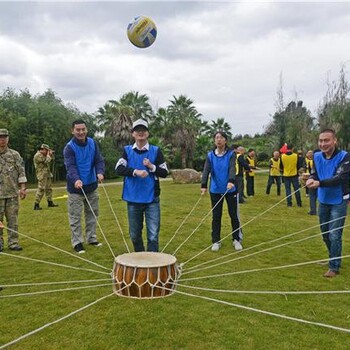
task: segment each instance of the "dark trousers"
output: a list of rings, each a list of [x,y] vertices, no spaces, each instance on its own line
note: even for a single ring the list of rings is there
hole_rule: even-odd
[[[310,210],[310,214],[312,214],[316,215],[317,213],[317,189],[309,189],[309,194]]]
[[[280,195],[281,193],[281,177],[279,176],[272,176],[270,175],[268,179],[268,181],[266,190],[266,194],[270,194],[270,192],[272,184],[276,183],[277,189],[277,195]]]
[[[244,201],[244,180],[243,176],[236,175],[235,182],[236,188],[237,186],[237,191],[239,195],[239,203],[243,203]]]
[[[285,191],[286,189],[287,204],[288,206],[292,206],[291,186],[292,185],[295,192],[295,196],[298,207],[302,205],[301,196],[299,188],[300,188],[298,175],[295,176],[286,176],[284,177]]]
[[[216,206],[212,213],[212,243],[216,243],[216,242],[220,241],[221,237],[220,238],[221,230],[221,222],[223,206],[223,200],[221,194],[210,193],[212,207]],[[231,225],[233,233],[232,234],[232,239],[241,240],[243,237],[242,232],[240,228],[240,223],[238,215],[237,194],[235,193],[227,193],[225,196],[226,201],[229,215],[231,219]]]
[[[247,194],[249,196],[254,196],[255,192],[254,191],[254,176],[246,176],[246,180]]]

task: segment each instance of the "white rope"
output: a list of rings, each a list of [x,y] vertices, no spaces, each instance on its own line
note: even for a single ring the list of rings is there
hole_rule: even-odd
[[[105,286],[111,286],[111,283],[107,283],[109,284],[102,284],[85,286],[75,287],[60,289],[50,290],[33,292],[21,293],[9,295],[0,295],[0,299],[3,298],[8,298],[22,296],[29,296],[36,295],[53,293],[58,292],[62,292],[76,290],[80,290],[84,289],[100,287]]]
[[[27,235],[11,229],[7,227],[4,227],[9,231],[11,231],[18,234],[19,235],[36,242],[47,246],[56,250],[64,253],[73,257],[89,263],[107,270],[110,270],[110,268],[105,267],[90,260],[83,258],[80,256],[64,250],[62,249],[47,243],[39,240]]]
[[[292,237],[299,234],[315,228],[319,228],[321,226],[318,224],[313,226],[312,226],[290,234],[280,237],[277,238],[273,240],[262,242],[250,247],[244,249],[244,253],[245,252],[263,245],[274,243],[281,240]],[[242,252],[243,251],[232,251],[234,252],[224,255],[220,256],[214,259],[209,260],[194,266],[189,267],[186,269],[187,271],[195,269],[201,266],[209,264],[216,261],[221,260],[229,256],[234,255],[235,255]],[[347,216],[342,216],[344,217],[334,219],[327,222],[324,224],[328,224],[337,220],[341,220]]]
[[[267,252],[286,246],[291,245],[305,241],[322,235],[331,231],[330,229],[329,231],[318,233],[314,235],[290,242],[288,242],[272,247],[261,250],[260,251],[249,254],[242,256],[237,257],[226,261],[209,266],[204,267],[186,272],[183,272],[182,275],[184,275],[204,270],[209,269],[229,263],[235,261],[243,259],[266,252]],[[341,227],[343,228],[349,226],[350,224],[345,225]]]
[[[281,295],[308,295],[331,294],[346,294],[350,293],[350,290],[320,291],[258,291],[236,290],[228,290],[218,289],[199,287],[182,284],[176,283],[176,287],[182,287],[191,289],[204,291],[224,293],[243,294],[259,294],[270,295],[268,294],[276,295],[274,294]]]
[[[225,196],[228,191],[227,189],[226,191],[222,196],[220,199],[214,206],[204,217],[200,222],[198,225],[192,232],[178,247],[173,253],[172,255],[176,256],[175,255],[180,248],[186,243],[199,228],[216,207],[225,197]]]
[[[189,281],[205,279],[210,278],[222,277],[240,274],[248,273],[265,271],[276,270],[293,267],[303,266],[320,262],[336,260],[337,259],[349,258],[350,256],[350,255],[344,255],[338,257],[326,259],[316,260],[299,263],[292,264],[279,266],[263,268],[261,268],[246,270],[232,272],[220,274],[204,276],[198,277],[181,279],[181,281]]]
[[[107,239],[102,228],[96,215],[91,205],[83,188],[81,188],[81,190],[90,209],[95,219],[96,223],[98,226],[105,241],[114,259],[116,257]]]
[[[255,308],[242,305],[229,302],[208,297],[197,295],[192,294],[175,290],[175,293],[178,293],[184,295],[202,299],[219,303],[226,305],[231,306],[242,309],[259,313],[280,318],[301,323],[332,329],[339,331],[350,333],[350,329],[339,327],[318,322],[315,322],[302,319],[281,314],[271,312]]]
[[[1,251],[0,255],[4,255],[9,257],[27,260],[48,264],[56,266],[64,267],[72,269],[79,270],[94,272],[102,274],[106,274],[110,275],[110,273],[91,269],[81,268],[76,267],[63,264],[56,263],[48,261],[41,260],[32,258],[30,258],[18,255],[10,254],[2,252]]]
[[[198,200],[193,207],[189,213],[184,219],[181,223],[179,227],[177,229],[174,234],[166,244],[162,250],[161,253],[164,252],[164,251],[167,247],[172,241],[175,237],[184,224],[193,212],[198,205],[201,200],[203,196],[204,195],[201,195]]]
[[[100,279],[80,280],[68,281],[48,282],[29,283],[17,284],[9,284],[7,285],[1,284],[1,287],[5,288],[20,287],[40,286],[49,285],[69,284],[86,283],[94,282],[105,281],[110,280],[110,278],[108,279]]]
[[[14,340],[1,346],[0,345],[0,350],[4,349],[7,347],[17,343],[18,342],[32,335],[41,331],[50,326],[60,322],[84,310],[111,296],[115,294],[113,293],[112,293],[98,299],[93,302],[82,307],[70,313],[65,316],[58,319],[52,322],[46,324],[26,334],[25,334]]]
[[[240,225],[240,227],[226,235],[225,237],[220,240],[220,242],[233,235],[232,234],[246,226],[255,220],[268,212],[274,208],[282,202],[286,200],[285,199],[291,196],[298,191],[305,187],[306,186],[304,186],[293,192],[288,196],[282,199],[278,202],[272,206],[254,217],[244,224],[242,225]],[[211,248],[212,245],[210,245],[204,249],[197,254],[192,257],[183,263],[182,263],[184,267],[188,262],[189,262],[198,257],[210,248]]]
[[[101,184],[108,202],[111,210],[112,212],[118,227],[122,237],[124,243],[128,253],[130,253],[130,250],[126,240],[125,241],[125,236],[119,221],[117,216],[114,210],[111,202],[107,192],[103,183],[102,181]]]

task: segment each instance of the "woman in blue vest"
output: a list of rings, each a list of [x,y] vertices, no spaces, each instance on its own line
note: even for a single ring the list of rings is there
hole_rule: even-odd
[[[236,169],[236,156],[234,151],[228,149],[227,142],[227,136],[225,132],[221,131],[217,131],[214,135],[215,148],[207,156],[202,175],[201,192],[202,194],[206,193],[208,180],[210,173],[210,194],[213,211],[212,212],[212,251],[218,251],[221,246],[221,223],[223,203],[223,195],[225,196],[231,221],[233,245],[236,250],[241,250],[242,231],[240,227],[240,223],[238,213],[238,197],[236,188],[234,184]]]
[[[118,160],[116,167],[117,174],[124,177],[124,182],[122,198],[127,202],[127,206],[129,226],[129,233],[136,253],[145,250],[142,236],[143,222],[145,216],[147,235],[147,251],[156,252],[159,250],[160,210],[160,192],[159,177],[165,178],[168,174],[168,170],[162,153],[159,147],[149,144],[148,139],[149,135],[148,124],[144,119],[138,119],[133,123],[132,132],[135,143],[124,147],[123,157]]]
[[[330,129],[325,129],[320,132],[318,143],[320,151],[314,154],[314,161],[312,173],[306,183],[306,187],[317,191],[319,206],[318,214],[322,236],[329,253],[329,269],[323,276],[329,278],[334,277],[338,274],[341,266],[342,244],[342,235],[346,217],[349,198],[350,153],[340,150],[336,148],[337,140],[334,130]]]

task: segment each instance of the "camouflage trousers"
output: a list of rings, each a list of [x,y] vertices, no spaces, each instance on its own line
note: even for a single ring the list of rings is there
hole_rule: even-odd
[[[71,242],[73,247],[79,243],[83,243],[84,239],[82,231],[82,213],[84,209],[85,220],[85,224],[86,238],[87,243],[97,242],[96,233],[96,221],[95,216],[98,217],[98,193],[96,189],[95,191],[86,194],[88,201],[86,200],[85,196],[80,194],[68,193],[68,217],[72,235]],[[93,213],[91,210],[89,204],[93,210]]]
[[[45,194],[48,201],[52,201],[52,182],[51,177],[49,177],[39,180],[38,181],[38,187],[35,196],[35,204],[36,202],[38,205]]]
[[[18,197],[11,197],[13,198],[0,199],[0,221],[4,222],[3,221],[4,217],[6,218],[6,222],[8,237],[8,247],[10,247],[18,245],[18,222],[19,202]],[[5,230],[1,229],[0,228],[0,239],[4,247],[3,231]]]

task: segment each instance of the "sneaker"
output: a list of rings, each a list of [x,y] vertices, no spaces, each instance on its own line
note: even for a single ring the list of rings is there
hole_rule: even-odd
[[[241,245],[240,241],[239,241],[235,239],[233,242],[233,245],[235,249],[236,250],[238,251],[243,249],[242,245]]]
[[[217,242],[213,244],[211,250],[214,251],[218,251],[221,247],[221,242]]]
[[[329,278],[330,278],[334,277],[339,274],[339,271],[328,270],[323,276]]]
[[[85,253],[85,251],[82,243],[78,243],[78,244],[74,246],[74,250],[79,254],[81,254]]]
[[[10,246],[9,249],[13,251],[21,251],[24,249],[22,247],[18,245],[13,245],[15,246]]]
[[[96,247],[101,247],[102,245],[103,244],[97,241],[95,242],[90,242],[89,244]]]

